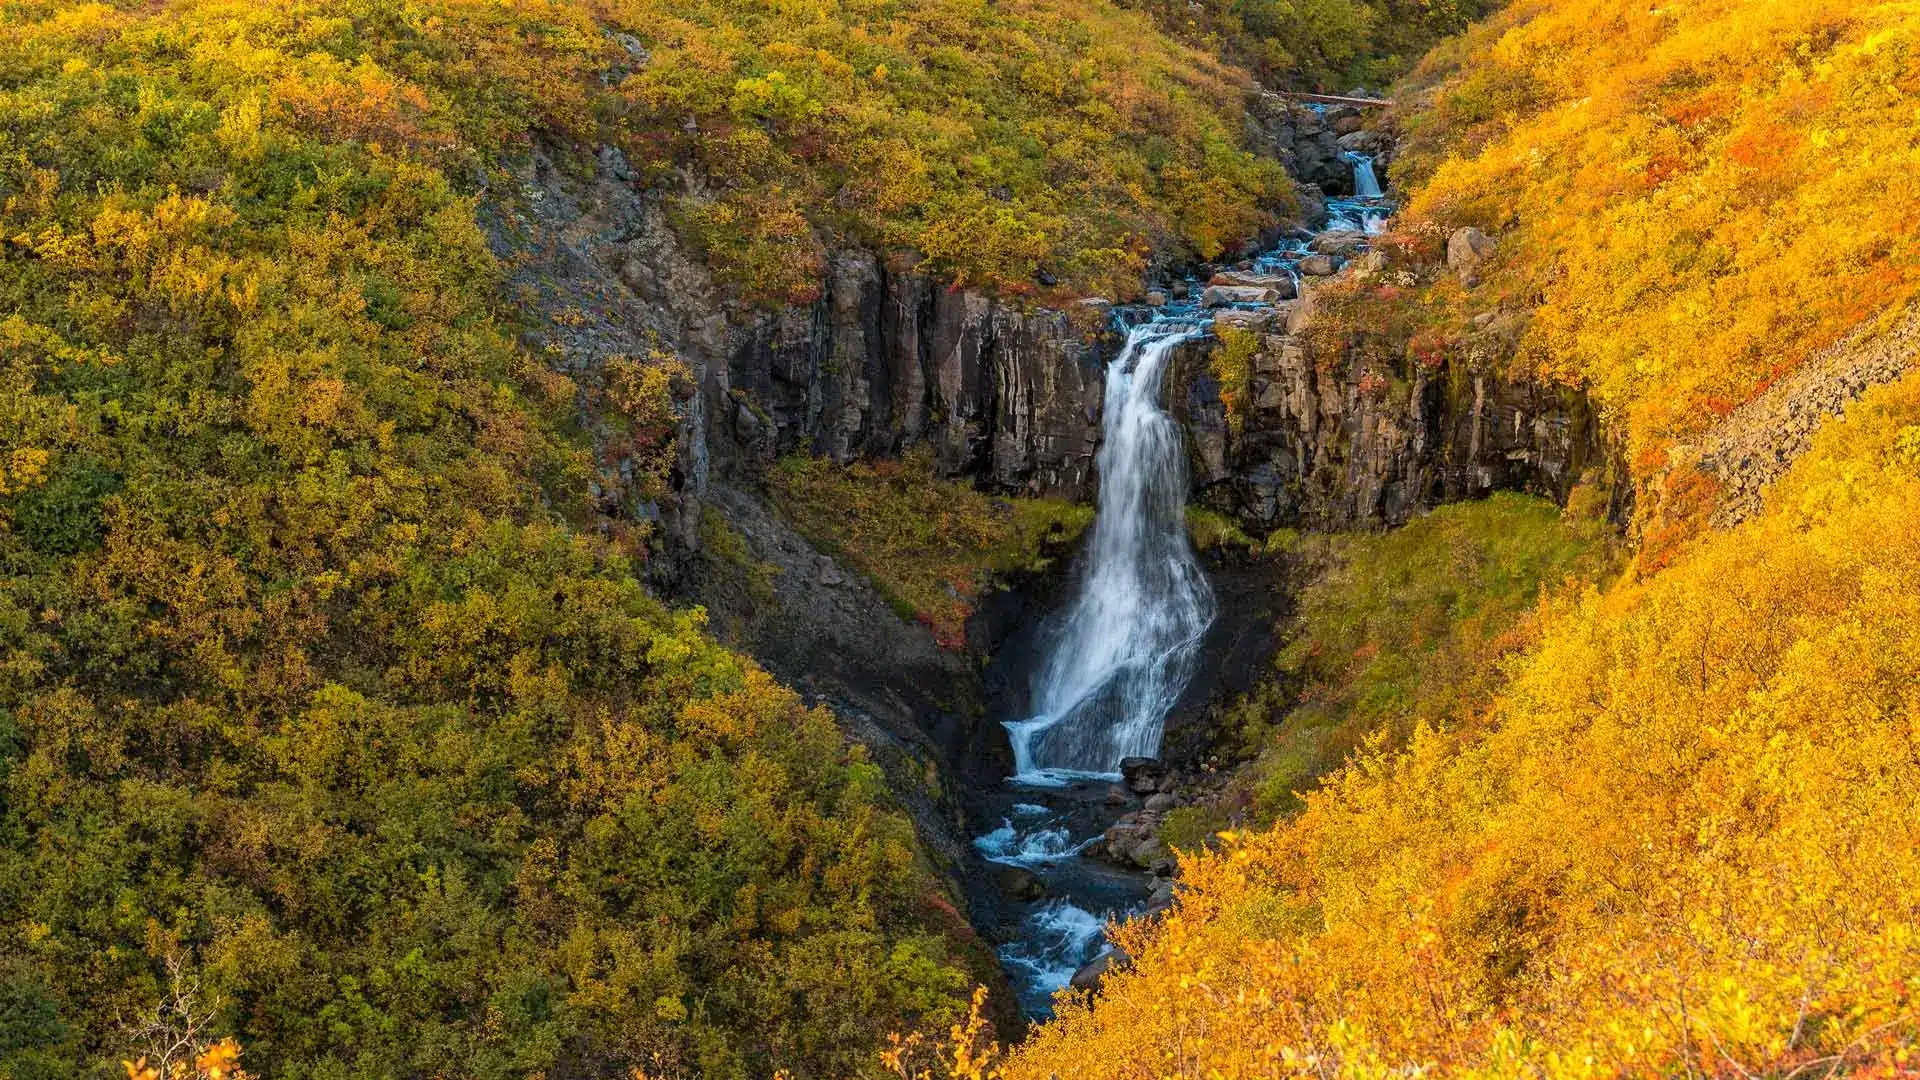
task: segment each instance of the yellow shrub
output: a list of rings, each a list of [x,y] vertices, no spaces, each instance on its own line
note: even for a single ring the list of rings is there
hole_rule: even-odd
[[[1439,85],[1410,121],[1416,139],[1397,176],[1417,188],[1405,214],[1410,227],[1475,225],[1504,233],[1498,270],[1482,288],[1487,297],[1540,301],[1524,348],[1548,372],[1589,382],[1622,419],[1649,469],[1666,442],[1695,433],[1827,343],[1913,297],[1920,286],[1920,235],[1911,227],[1920,194],[1911,136],[1920,71],[1920,10],[1909,0],[1733,0],[1653,5],[1635,0],[1521,0],[1461,48],[1440,55],[1421,77]]]

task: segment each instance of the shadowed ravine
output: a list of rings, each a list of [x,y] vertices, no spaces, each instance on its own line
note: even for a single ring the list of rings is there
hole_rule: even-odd
[[[1121,807],[1154,790],[1151,779],[1134,791],[1121,782],[1123,761],[1159,757],[1169,713],[1189,694],[1199,655],[1217,612],[1214,590],[1193,551],[1186,529],[1187,449],[1180,424],[1163,407],[1170,356],[1183,344],[1210,335],[1214,316],[1203,306],[1201,282],[1190,281],[1185,301],[1120,316],[1127,329],[1125,344],[1106,369],[1102,442],[1097,457],[1099,507],[1071,597],[1020,645],[1033,655],[1026,711],[1005,720],[1015,768],[997,793],[981,793],[974,806],[981,883],[1004,929],[998,954],[1028,1016],[1050,1015],[1052,996],[1106,950],[1104,926],[1142,911],[1152,894],[1167,903],[1169,885],[1154,886],[1154,877],[1171,873],[1170,862],[1149,876],[1086,856]],[[1370,158],[1350,153],[1357,197],[1330,203],[1324,231],[1369,235],[1379,230],[1391,208],[1383,199]],[[1300,282],[1299,262],[1311,254],[1310,245],[1296,238],[1253,260],[1253,273]]]

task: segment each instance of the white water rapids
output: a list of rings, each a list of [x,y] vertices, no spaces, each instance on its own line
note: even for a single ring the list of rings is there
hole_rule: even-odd
[[[1213,594],[1188,542],[1184,514],[1187,485],[1184,443],[1179,427],[1159,403],[1167,360],[1175,346],[1203,334],[1203,324],[1178,319],[1136,325],[1108,370],[1105,393],[1105,439],[1096,459],[1101,481],[1098,510],[1078,592],[1049,638],[1050,652],[1036,679],[1032,718],[1007,723],[1019,780],[1030,782],[1115,774],[1123,757],[1157,755],[1166,716],[1186,686],[1195,652],[1215,614]]]

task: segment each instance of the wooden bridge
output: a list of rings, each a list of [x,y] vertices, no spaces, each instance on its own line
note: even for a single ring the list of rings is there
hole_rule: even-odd
[[[1311,103],[1346,105],[1364,108],[1383,108],[1390,107],[1395,103],[1390,99],[1382,99],[1290,92],[1278,92],[1279,96],[1290,100]]]

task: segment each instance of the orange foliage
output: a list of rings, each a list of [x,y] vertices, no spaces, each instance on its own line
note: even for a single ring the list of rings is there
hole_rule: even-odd
[[[1651,5],[1633,0],[1524,0],[1427,65],[1419,78],[1436,86],[1433,102],[1407,119],[1415,138],[1396,175],[1416,190],[1405,215],[1409,227],[1475,225],[1507,234],[1484,293],[1540,299],[1523,351],[1548,372],[1591,383],[1636,445],[1689,436],[1851,327],[1920,293],[1920,235],[1910,226],[1920,201],[1920,177],[1911,164],[1912,100],[1897,88],[1920,81],[1920,18],[1907,0],[1735,0]]]
[[[1405,751],[1369,751],[1307,799],[1301,815],[1267,833],[1229,836],[1226,850],[1183,860],[1181,902],[1162,922],[1128,924],[1117,936],[1136,964],[1106,980],[1097,1001],[1073,1003],[1005,1062],[1006,1077],[1544,1076],[1900,1074],[1920,1036],[1920,862],[1920,531],[1920,375],[1867,396],[1773,491],[1765,517],[1701,541],[1652,580],[1544,607],[1539,642],[1514,662],[1486,723],[1420,731]]]

